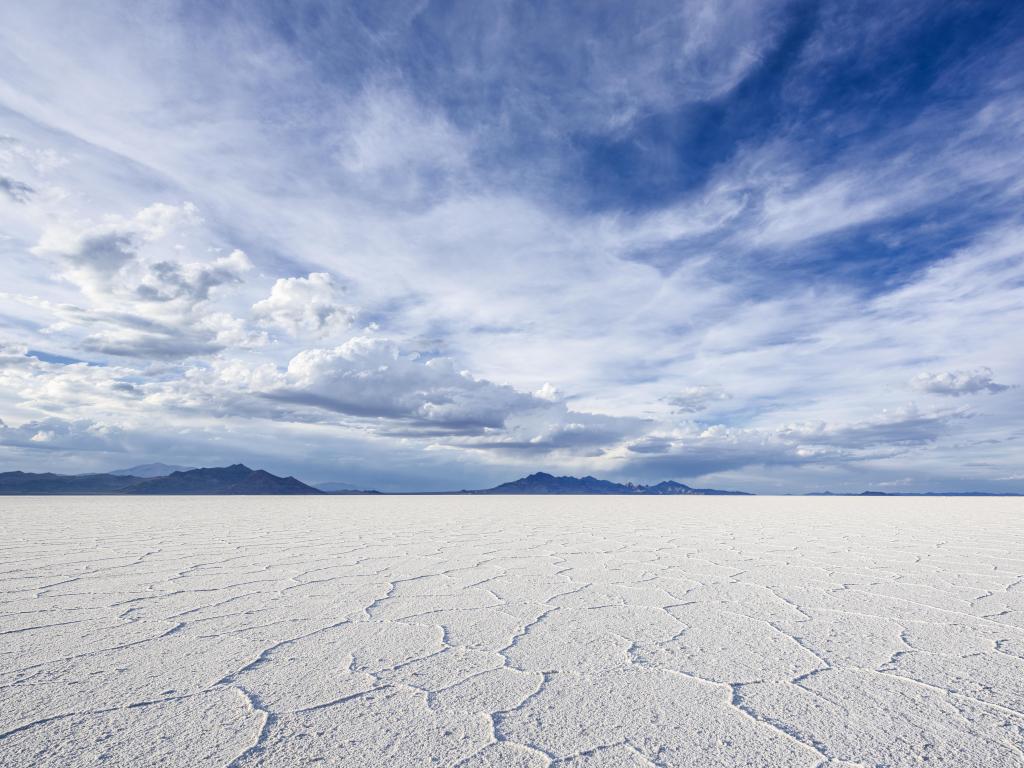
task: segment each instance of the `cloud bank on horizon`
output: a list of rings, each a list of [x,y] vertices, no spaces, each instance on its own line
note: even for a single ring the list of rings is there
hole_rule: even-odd
[[[1024,151],[1024,7],[1014,3],[724,2],[448,3],[5,4],[0,19],[0,469],[91,471],[155,460],[192,465],[244,461],[313,481],[338,480],[390,490],[485,486],[534,469],[644,481],[675,479],[757,491],[968,489],[1024,491]]]

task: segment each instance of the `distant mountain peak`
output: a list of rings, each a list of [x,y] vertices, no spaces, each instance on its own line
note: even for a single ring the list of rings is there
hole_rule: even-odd
[[[112,474],[73,475],[41,474],[14,472],[0,474],[0,494],[8,495],[15,494],[41,495],[48,494],[119,494],[142,495],[280,495],[321,494],[320,490],[307,485],[293,477],[279,477],[261,469],[255,471],[243,464],[236,464],[226,467],[200,468],[186,468],[148,478],[135,475]]]
[[[693,488],[673,480],[663,481],[653,485],[643,485],[631,483],[620,483],[601,479],[588,475],[581,478],[570,476],[555,476],[545,472],[535,472],[520,479],[499,485],[493,488],[472,492],[482,494],[593,495],[748,495],[740,492]]]
[[[106,474],[118,476],[129,476],[147,478],[166,476],[178,471],[186,471],[194,469],[194,467],[178,465],[171,465],[159,462],[143,464],[123,469],[114,470]]]
[[[126,492],[136,494],[215,494],[236,495],[259,494],[321,494],[319,490],[305,484],[293,477],[278,477],[262,469],[254,470],[243,464],[239,463],[225,467],[215,468],[202,468],[175,472],[168,476],[156,478],[138,483]]]

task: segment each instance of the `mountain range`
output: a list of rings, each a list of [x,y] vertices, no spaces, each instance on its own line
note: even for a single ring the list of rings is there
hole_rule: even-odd
[[[322,494],[322,492],[292,477],[279,477],[262,470],[254,470],[242,464],[236,464],[227,467],[175,470],[166,475],[151,477],[110,473],[78,475],[60,475],[52,473],[27,473],[19,471],[0,473],[0,495],[32,495],[73,494],[94,495],[270,495]]]
[[[311,486],[293,477],[280,477],[260,469],[254,470],[242,464],[211,468],[193,468],[154,463],[101,473],[71,475],[14,471],[0,473],[0,495],[363,495],[377,495],[379,491],[362,489],[344,482],[326,482]],[[671,480],[649,485],[615,482],[591,477],[556,476],[543,472],[536,473],[486,489],[453,491],[448,493],[472,495],[684,495],[747,496],[745,492],[693,487]],[[917,493],[888,493],[867,490],[861,494],[825,492],[805,494],[811,496],[1005,496],[1020,495],[979,492]]]
[[[503,494],[598,495],[750,495],[743,492],[696,488],[674,481],[663,481],[653,485],[624,484],[595,478],[591,476],[580,478],[569,476],[555,476],[541,471],[513,481],[505,483],[489,489],[466,492],[478,494]]]
[[[0,473],[0,495],[101,494],[142,495],[218,495],[377,494],[379,491],[363,490],[344,482],[333,482],[310,486],[292,477],[279,477],[263,470],[254,470],[242,464],[216,468],[192,468],[156,463],[96,474],[66,475],[51,473],[28,473],[17,471]],[[623,484],[587,476],[580,478],[539,472],[489,489],[457,491],[458,494],[533,495],[748,495],[740,492],[695,488],[673,481],[664,481],[654,485]]]

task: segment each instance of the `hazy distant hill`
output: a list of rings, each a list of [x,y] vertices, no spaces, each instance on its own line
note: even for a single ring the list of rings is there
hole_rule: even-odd
[[[994,492],[970,491],[956,492],[952,491],[944,492],[891,492],[872,491],[854,492],[837,492],[826,491],[806,493],[805,496],[849,496],[872,497],[1019,497],[1023,494],[1007,492]]]
[[[693,488],[684,484],[673,481],[663,481],[657,484],[649,486],[637,486],[643,489],[639,492],[645,495],[754,495],[746,492],[703,488]]]
[[[99,494],[166,495],[278,495],[321,494],[322,492],[292,477],[279,477],[262,470],[253,470],[240,463],[228,467],[195,469],[172,472],[168,475],[149,478],[114,474],[72,475],[14,472],[0,473],[0,495]]]
[[[158,463],[145,464],[123,469],[114,470],[105,474],[124,476],[129,476],[141,478],[150,478],[166,476],[177,471],[188,471],[196,468],[195,467],[176,465],[170,465],[158,462]]]
[[[522,478],[488,489],[469,492],[481,494],[494,494],[609,495],[749,495],[742,492],[692,488],[684,484],[673,481],[664,481],[651,486],[617,483],[588,476],[581,478],[566,476],[557,477],[543,472],[538,472]]]
[[[356,486],[349,482],[342,482],[334,481],[332,482],[314,482],[313,487],[323,491],[326,494],[336,494],[345,490],[360,490]]]
[[[369,492],[364,489],[349,483],[337,481],[317,483],[312,486],[326,493],[333,493],[337,494],[344,493],[364,493]]]

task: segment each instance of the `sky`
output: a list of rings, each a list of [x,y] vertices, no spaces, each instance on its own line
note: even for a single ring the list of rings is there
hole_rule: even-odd
[[[779,493],[830,491],[1024,491],[1024,4],[1008,2],[454,2],[33,2],[0,6],[0,470],[94,472],[158,461],[200,467],[242,462],[312,482],[337,481],[384,490],[484,488],[535,471]]]

